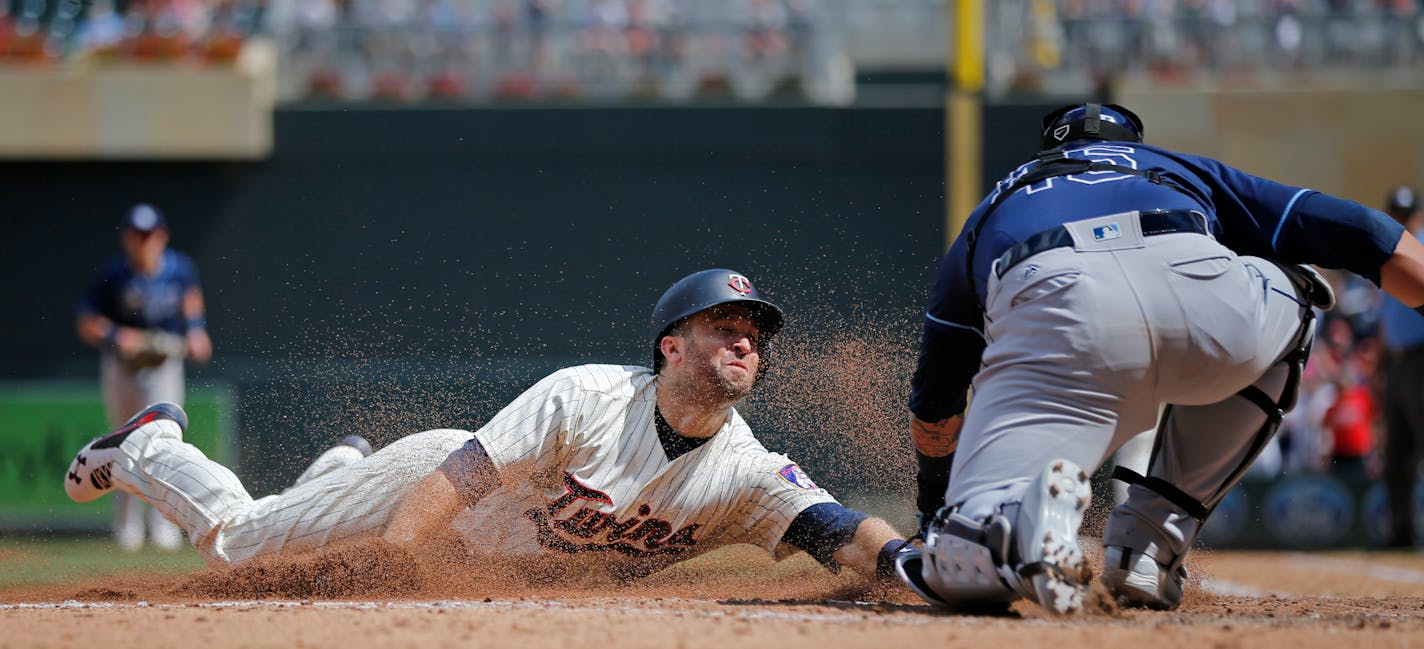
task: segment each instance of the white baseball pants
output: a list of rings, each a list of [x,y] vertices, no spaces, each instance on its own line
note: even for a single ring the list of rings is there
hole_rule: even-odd
[[[326,468],[317,465],[303,474],[304,481],[281,493],[254,500],[231,470],[207,458],[195,447],[182,441],[181,431],[175,422],[162,420],[138,428],[119,446],[121,458],[114,462],[113,477],[118,487],[143,499],[186,530],[192,543],[209,562],[235,564],[267,553],[308,551],[346,538],[381,534],[397,502],[421,479],[431,474],[450,453],[472,437],[467,430],[439,429],[407,436],[360,460],[324,454],[319,460]]]

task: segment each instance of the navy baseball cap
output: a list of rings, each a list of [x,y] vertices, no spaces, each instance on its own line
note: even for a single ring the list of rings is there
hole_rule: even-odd
[[[1404,185],[1400,185],[1390,190],[1387,203],[1387,210],[1397,212],[1413,212],[1419,209],[1418,193],[1411,187]]]
[[[160,212],[152,206],[147,204],[137,204],[128,212],[123,221],[123,227],[147,233],[162,228],[166,228],[166,221]]]

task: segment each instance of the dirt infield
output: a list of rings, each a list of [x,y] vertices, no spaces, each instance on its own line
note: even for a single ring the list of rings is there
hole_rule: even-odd
[[[844,647],[1001,646],[1207,648],[1216,647],[1424,647],[1424,555],[1410,554],[1327,553],[1323,554],[1210,552],[1194,557],[1192,587],[1181,610],[1170,613],[1118,610],[1110,605],[1074,619],[1055,619],[1021,603],[1002,616],[962,615],[933,610],[899,588],[874,589],[848,575],[832,576],[803,556],[775,564],[758,552],[737,548],[685,563],[648,578],[626,582],[580,570],[519,571],[519,577],[459,560],[444,567],[369,548],[348,548],[332,555],[165,577],[133,577],[0,591],[0,647],[100,646],[109,649],[132,647],[343,647],[658,647],[723,649],[744,646],[840,648]]]

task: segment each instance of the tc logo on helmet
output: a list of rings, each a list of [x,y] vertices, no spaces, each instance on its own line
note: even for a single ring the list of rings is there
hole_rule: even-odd
[[[752,285],[749,279],[742,275],[738,274],[730,274],[728,281],[728,286],[740,294],[745,295],[749,295],[752,290]]]

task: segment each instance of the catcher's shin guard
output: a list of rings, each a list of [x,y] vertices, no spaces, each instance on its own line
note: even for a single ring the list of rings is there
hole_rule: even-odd
[[[921,556],[906,556],[897,561],[897,572],[913,590],[932,603],[953,609],[968,609],[1007,604],[1019,596],[1004,580],[1001,571],[1008,561],[1010,528],[1009,520],[1000,514],[992,515],[982,524],[944,507],[926,529],[925,548]]]
[[[1010,503],[981,524],[950,509],[942,510],[928,527],[923,557],[908,557],[896,568],[915,592],[933,603],[952,608],[984,607],[1004,604],[1022,596],[1057,614],[1078,612],[1092,576],[1077,541],[1077,531],[1091,498],[1087,475],[1071,461],[1056,460],[1049,463],[1027,488],[1021,503]],[[919,580],[912,573],[919,567]]]

